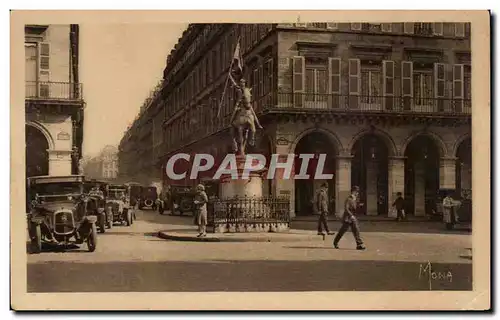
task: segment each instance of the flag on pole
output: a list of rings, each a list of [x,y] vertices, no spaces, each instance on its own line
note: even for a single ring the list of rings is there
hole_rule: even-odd
[[[233,58],[229,74],[230,79],[233,83],[236,86],[237,82],[235,78],[241,78],[243,75],[243,60],[241,54],[241,50],[240,41],[238,40],[233,56]]]
[[[228,74],[219,105],[217,115],[219,117],[222,104],[225,94],[227,87],[228,82],[230,79],[234,86],[237,86],[238,81],[243,77],[243,60],[241,55],[241,51],[240,40],[238,39],[231,63],[230,65]]]

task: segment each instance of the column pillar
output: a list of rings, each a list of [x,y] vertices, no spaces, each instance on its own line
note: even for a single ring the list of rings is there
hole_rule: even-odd
[[[72,174],[71,150],[62,150],[64,151],[56,150],[48,150],[49,160],[49,175],[53,176],[70,175]]]
[[[378,186],[377,182],[378,178],[378,163],[374,160],[369,160],[365,162],[366,166],[366,202],[365,206],[366,210],[366,214],[373,216],[378,214]]]
[[[401,192],[404,197],[405,190],[404,192],[405,182],[405,157],[390,157],[388,167],[388,216],[396,218],[397,214],[392,209],[392,205],[397,197],[397,193]]]
[[[456,190],[456,164],[457,158],[453,157],[440,158],[440,168],[439,172],[440,178],[440,189],[451,189]]]
[[[341,217],[344,211],[344,203],[351,190],[351,168],[352,156],[338,156],[337,159],[335,179],[336,179],[336,186],[335,190],[336,196],[336,216]]]
[[[461,189],[465,189],[469,190],[472,189],[472,176],[471,172],[472,168],[470,163],[464,162],[460,164],[460,173],[461,177],[460,181],[461,181],[460,185]]]
[[[425,165],[423,161],[419,161],[415,163],[414,170],[414,216],[425,216],[425,173]]]

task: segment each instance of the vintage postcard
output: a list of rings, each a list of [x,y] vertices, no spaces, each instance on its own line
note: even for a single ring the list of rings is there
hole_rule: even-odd
[[[490,17],[488,11],[177,11],[11,11],[11,293],[13,310],[484,310],[491,309],[490,262]]]

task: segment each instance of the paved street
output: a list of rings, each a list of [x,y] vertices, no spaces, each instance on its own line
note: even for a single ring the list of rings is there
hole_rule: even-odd
[[[362,224],[363,237],[369,250],[362,252],[354,250],[355,245],[352,235],[348,233],[341,242],[341,250],[332,249],[332,235],[324,241],[320,236],[305,241],[261,242],[178,242],[162,240],[156,237],[156,233],[161,230],[181,231],[193,228],[192,218],[184,217],[161,216],[154,211],[138,211],[137,220],[132,227],[117,226],[103,234],[99,234],[97,251],[88,253],[85,246],[69,252],[46,252],[28,256],[28,292],[51,292],[190,291],[323,291],[348,290],[472,290],[472,261],[463,256],[472,245],[472,240],[468,232],[462,231],[445,232],[441,224],[424,222],[416,223],[372,222]],[[315,228],[314,222],[302,222],[293,226],[311,230]],[[332,230],[338,227],[337,223],[331,222]],[[430,262],[433,275],[428,274]]]

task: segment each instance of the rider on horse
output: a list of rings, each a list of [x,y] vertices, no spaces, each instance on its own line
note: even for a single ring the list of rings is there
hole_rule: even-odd
[[[233,138],[233,149],[236,153],[238,150],[238,143],[239,141],[239,148],[241,153],[244,153],[245,146],[247,139],[247,135],[249,134],[248,140],[250,145],[254,146],[255,142],[256,124],[259,129],[263,129],[256,115],[251,102],[251,89],[246,86],[246,80],[242,78],[239,82],[241,85],[235,85],[239,92],[239,97],[236,104],[230,121],[231,123],[231,131]],[[238,136],[238,141],[236,139]]]

